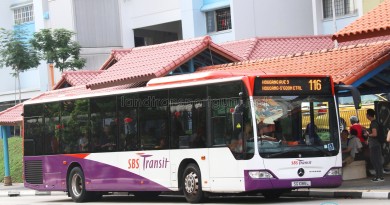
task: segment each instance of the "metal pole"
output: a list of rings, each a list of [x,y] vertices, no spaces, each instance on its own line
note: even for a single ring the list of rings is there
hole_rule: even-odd
[[[335,0],[332,0],[332,13],[333,19],[334,31],[336,34],[337,30],[336,17],[335,4]]]
[[[5,126],[0,126],[1,131],[2,135],[3,143],[4,161],[5,174],[4,179],[4,186],[11,186],[12,184],[11,176],[10,175],[9,161],[8,144],[8,134]]]
[[[334,33],[338,32],[337,31],[336,17],[335,4],[335,0],[332,0],[332,13],[334,29]],[[335,48],[338,48],[338,44],[337,40],[334,40],[334,44]]]

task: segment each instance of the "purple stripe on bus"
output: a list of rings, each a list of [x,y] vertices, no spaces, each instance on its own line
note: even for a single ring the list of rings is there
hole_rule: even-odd
[[[245,170],[247,171],[244,171],[245,181],[245,191],[265,190],[270,189],[288,189],[305,188],[309,188],[307,187],[292,187],[292,182],[295,181],[308,181],[312,182],[310,188],[328,188],[337,187],[341,185],[342,181],[342,176],[326,176],[319,178],[303,178],[283,179],[279,179],[275,178],[271,179],[254,179],[249,176],[249,170]]]
[[[59,155],[55,156],[24,157],[24,161],[37,160],[43,160],[43,184],[36,185],[34,184],[25,183],[25,187],[41,191],[45,191],[49,190],[54,191],[66,191],[66,178],[68,167],[74,163],[80,164],[84,172],[86,184],[86,189],[92,191],[170,191],[169,189],[157,183],[132,172],[109,165],[98,162],[92,160],[76,158],[63,155]],[[66,164],[62,163],[66,161]]]

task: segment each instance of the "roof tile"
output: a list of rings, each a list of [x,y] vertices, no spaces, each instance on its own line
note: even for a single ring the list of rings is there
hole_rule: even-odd
[[[390,0],[386,0],[369,12],[350,24],[333,35],[331,39],[337,39],[338,42],[342,42],[352,40],[368,38],[379,36],[390,35]]]
[[[0,113],[0,125],[4,125],[9,126],[17,125],[21,123],[22,119],[23,105],[22,103],[16,105],[1,112]]]
[[[314,53],[310,55],[298,55],[300,56],[287,55],[283,58],[265,59],[261,59],[254,61],[248,61],[241,63],[237,63],[224,65],[210,66],[200,69],[196,72],[227,70],[244,70],[259,71],[267,73],[284,74],[284,73],[297,74],[319,74],[332,75],[335,82],[342,82],[346,84],[351,84],[385,61],[390,59],[390,41],[383,41],[381,42],[373,43],[358,47],[343,47],[335,49],[323,50],[319,53]]]
[[[85,85],[90,81],[103,72],[104,71],[98,70],[80,70],[78,71],[69,71],[63,72],[61,80],[53,87],[53,90],[61,88],[62,85],[66,82],[72,86]]]
[[[97,88],[113,86],[117,85],[150,80],[152,78],[166,75],[175,68],[189,60],[190,58],[207,48],[218,50],[223,54],[233,59],[239,60],[241,58],[219,46],[211,42],[211,38],[208,36],[198,38],[178,41],[148,46],[134,48],[111,67],[86,85],[88,86],[86,87],[95,89]]]
[[[244,40],[222,43],[221,46],[246,60],[263,58],[280,56],[290,54],[294,54],[303,52],[312,51],[318,50],[326,48],[333,48],[334,45],[329,34],[324,36],[304,36],[286,37],[252,38]]]

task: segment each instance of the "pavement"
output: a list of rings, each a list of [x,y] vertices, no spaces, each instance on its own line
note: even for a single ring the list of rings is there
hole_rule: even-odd
[[[372,176],[365,178],[359,179],[345,180],[340,187],[334,188],[309,188],[311,189],[305,188],[295,190],[288,194],[286,194],[287,196],[306,197],[335,198],[355,198],[378,199],[390,199],[390,175],[384,175],[385,181],[381,182],[371,182]]]
[[[380,199],[390,199],[390,175],[385,175],[385,181],[381,182],[371,182],[371,177],[360,179],[356,179],[343,181],[342,185],[337,188],[304,188],[295,190],[290,193],[284,195],[284,196],[297,197],[307,197],[330,198],[357,198]],[[66,192],[52,191],[47,191],[45,192],[32,190],[24,187],[23,183],[13,183],[12,186],[6,186],[2,183],[0,183],[0,197],[30,196],[39,195],[66,195]]]

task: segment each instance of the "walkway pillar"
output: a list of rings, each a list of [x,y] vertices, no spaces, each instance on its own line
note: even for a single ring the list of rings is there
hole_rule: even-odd
[[[10,174],[9,160],[8,145],[8,138],[10,134],[9,131],[9,127],[5,126],[0,126],[1,134],[2,135],[0,135],[3,141],[3,145],[4,161],[5,174],[4,179],[4,186],[11,186],[12,184],[12,180]]]

